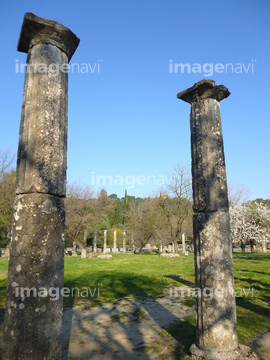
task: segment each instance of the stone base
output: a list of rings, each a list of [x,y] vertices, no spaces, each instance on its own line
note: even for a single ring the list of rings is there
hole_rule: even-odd
[[[216,352],[200,350],[194,343],[190,348],[191,355],[192,359],[197,360],[259,360],[259,358],[249,347],[242,345],[239,344],[238,348],[235,350],[227,352]]]
[[[101,254],[103,255],[99,255],[98,258],[103,259],[107,259],[112,258],[112,255],[108,254]]]
[[[161,253],[160,256],[163,257],[168,258],[172,258],[179,257],[179,254],[164,253]]]

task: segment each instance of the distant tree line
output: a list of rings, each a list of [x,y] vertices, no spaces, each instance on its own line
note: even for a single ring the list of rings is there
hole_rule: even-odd
[[[95,192],[89,185],[78,183],[67,184],[67,195],[65,200],[66,210],[66,246],[72,246],[75,237],[89,246],[93,245],[94,234],[96,233],[98,246],[103,246],[104,230],[107,230],[108,247],[113,245],[113,232],[117,230],[117,239],[118,245],[122,244],[124,229],[126,233],[126,242],[129,247],[132,241],[137,248],[141,249],[148,243],[156,245],[172,243],[176,245],[184,232],[188,240],[193,241],[192,216],[193,216],[192,205],[191,177],[188,170],[181,166],[177,166],[170,178],[174,180],[162,188],[154,195],[144,198],[132,196],[125,191],[125,196],[120,198],[115,194],[108,195],[105,189]],[[233,242],[241,246],[250,244],[252,252],[256,243],[261,242],[270,242],[270,200],[259,199],[247,202],[248,190],[242,185],[236,188],[229,183],[229,195],[231,226]],[[5,247],[11,238],[11,231],[15,193],[16,174],[14,170],[14,155],[8,151],[0,151],[0,247]]]
[[[158,245],[162,242],[167,243],[177,243],[181,238],[183,231],[187,237],[192,238],[192,198],[190,177],[187,170],[179,166],[174,170],[174,181],[161,190],[156,195],[143,198],[128,195],[126,190],[124,197],[118,198],[117,194],[112,194],[108,196],[104,189],[95,194],[88,185],[75,183],[67,185],[66,212],[66,222],[69,232],[66,238],[67,245],[71,246],[73,240],[71,235],[79,237],[81,241],[86,240],[87,245],[92,245],[95,231],[97,234],[97,246],[103,246],[104,230],[108,231],[107,238],[108,246],[112,246],[113,242],[113,234],[116,229],[118,245],[122,245],[123,231],[125,229],[127,236],[127,245],[131,245],[131,240],[140,251],[148,242],[154,245]]]

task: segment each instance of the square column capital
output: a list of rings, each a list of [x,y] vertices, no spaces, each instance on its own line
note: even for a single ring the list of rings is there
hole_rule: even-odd
[[[177,94],[177,98],[187,102],[191,104],[195,102],[209,98],[215,99],[219,102],[225,98],[227,98],[230,94],[229,90],[224,86],[222,85],[217,86],[215,85],[215,81],[208,79],[204,79],[196,83],[191,87]]]
[[[50,44],[56,46],[62,50],[67,56],[69,62],[78,46],[80,41],[74,33],[66,27],[59,23],[55,21],[44,18],[38,17],[31,13],[26,13],[23,22],[17,48],[18,51],[28,53],[29,49],[38,44]]]

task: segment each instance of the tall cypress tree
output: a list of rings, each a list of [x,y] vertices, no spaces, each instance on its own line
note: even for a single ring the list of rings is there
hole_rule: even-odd
[[[120,201],[118,197],[117,202],[116,212],[115,219],[115,225],[122,224],[122,217],[121,210]]]
[[[125,195],[123,207],[123,224],[125,223],[126,213],[128,209],[128,202],[127,191],[125,188]]]

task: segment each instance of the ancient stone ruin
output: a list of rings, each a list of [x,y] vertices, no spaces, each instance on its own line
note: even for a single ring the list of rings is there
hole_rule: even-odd
[[[24,18],[18,45],[18,51],[27,53],[27,67],[25,77],[17,166],[17,184],[12,233],[11,251],[8,276],[7,295],[3,344],[3,360],[24,359],[30,360],[45,359],[61,359],[62,311],[62,301],[61,290],[63,286],[65,217],[64,199],[66,192],[67,116],[67,97],[68,81],[67,66],[79,43],[79,39],[67,28],[56,22],[38,17],[30,13],[26,13]],[[54,294],[59,295],[57,300],[51,301]]]
[[[38,17],[30,13],[26,13],[24,18],[18,45],[18,51],[27,53],[27,66],[25,78],[17,167],[17,182],[12,233],[3,342],[3,360],[25,359],[30,360],[44,359],[49,360],[61,359],[62,327],[64,259],[65,214],[64,199],[66,192],[67,113],[68,64],[80,41],[70,30],[59,23]],[[197,342],[191,348],[192,359],[231,360],[257,359],[256,355],[247,347],[238,344],[232,256],[232,247],[229,221],[227,187],[219,102],[231,94],[225,86],[216,86],[214,81],[205,79],[188,89],[178,94],[178,98],[191,104],[190,124],[191,129],[192,166],[194,209],[195,286],[198,292],[196,300],[197,324]],[[107,252],[107,231],[104,231],[104,245],[102,258],[111,257]],[[117,253],[117,232],[114,230],[113,245],[113,253]],[[123,252],[126,252],[126,235],[123,231]],[[97,252],[97,235],[95,232],[93,252]],[[135,251],[134,238],[131,234],[131,249]],[[82,257],[86,258],[86,249],[82,250]],[[186,239],[183,235],[183,252]]]
[[[227,185],[219,102],[231,94],[225,86],[216,86],[213,80],[203,79],[190,88],[179,93],[178,98],[191,104],[190,124],[191,132],[192,180],[194,207],[193,225],[194,229],[195,281],[195,288],[198,293],[196,298],[197,326],[197,341],[190,349],[193,359],[227,360],[232,359],[257,359],[256,355],[247,347],[238,344],[236,316],[236,304],[235,300],[231,234],[230,230]]]

